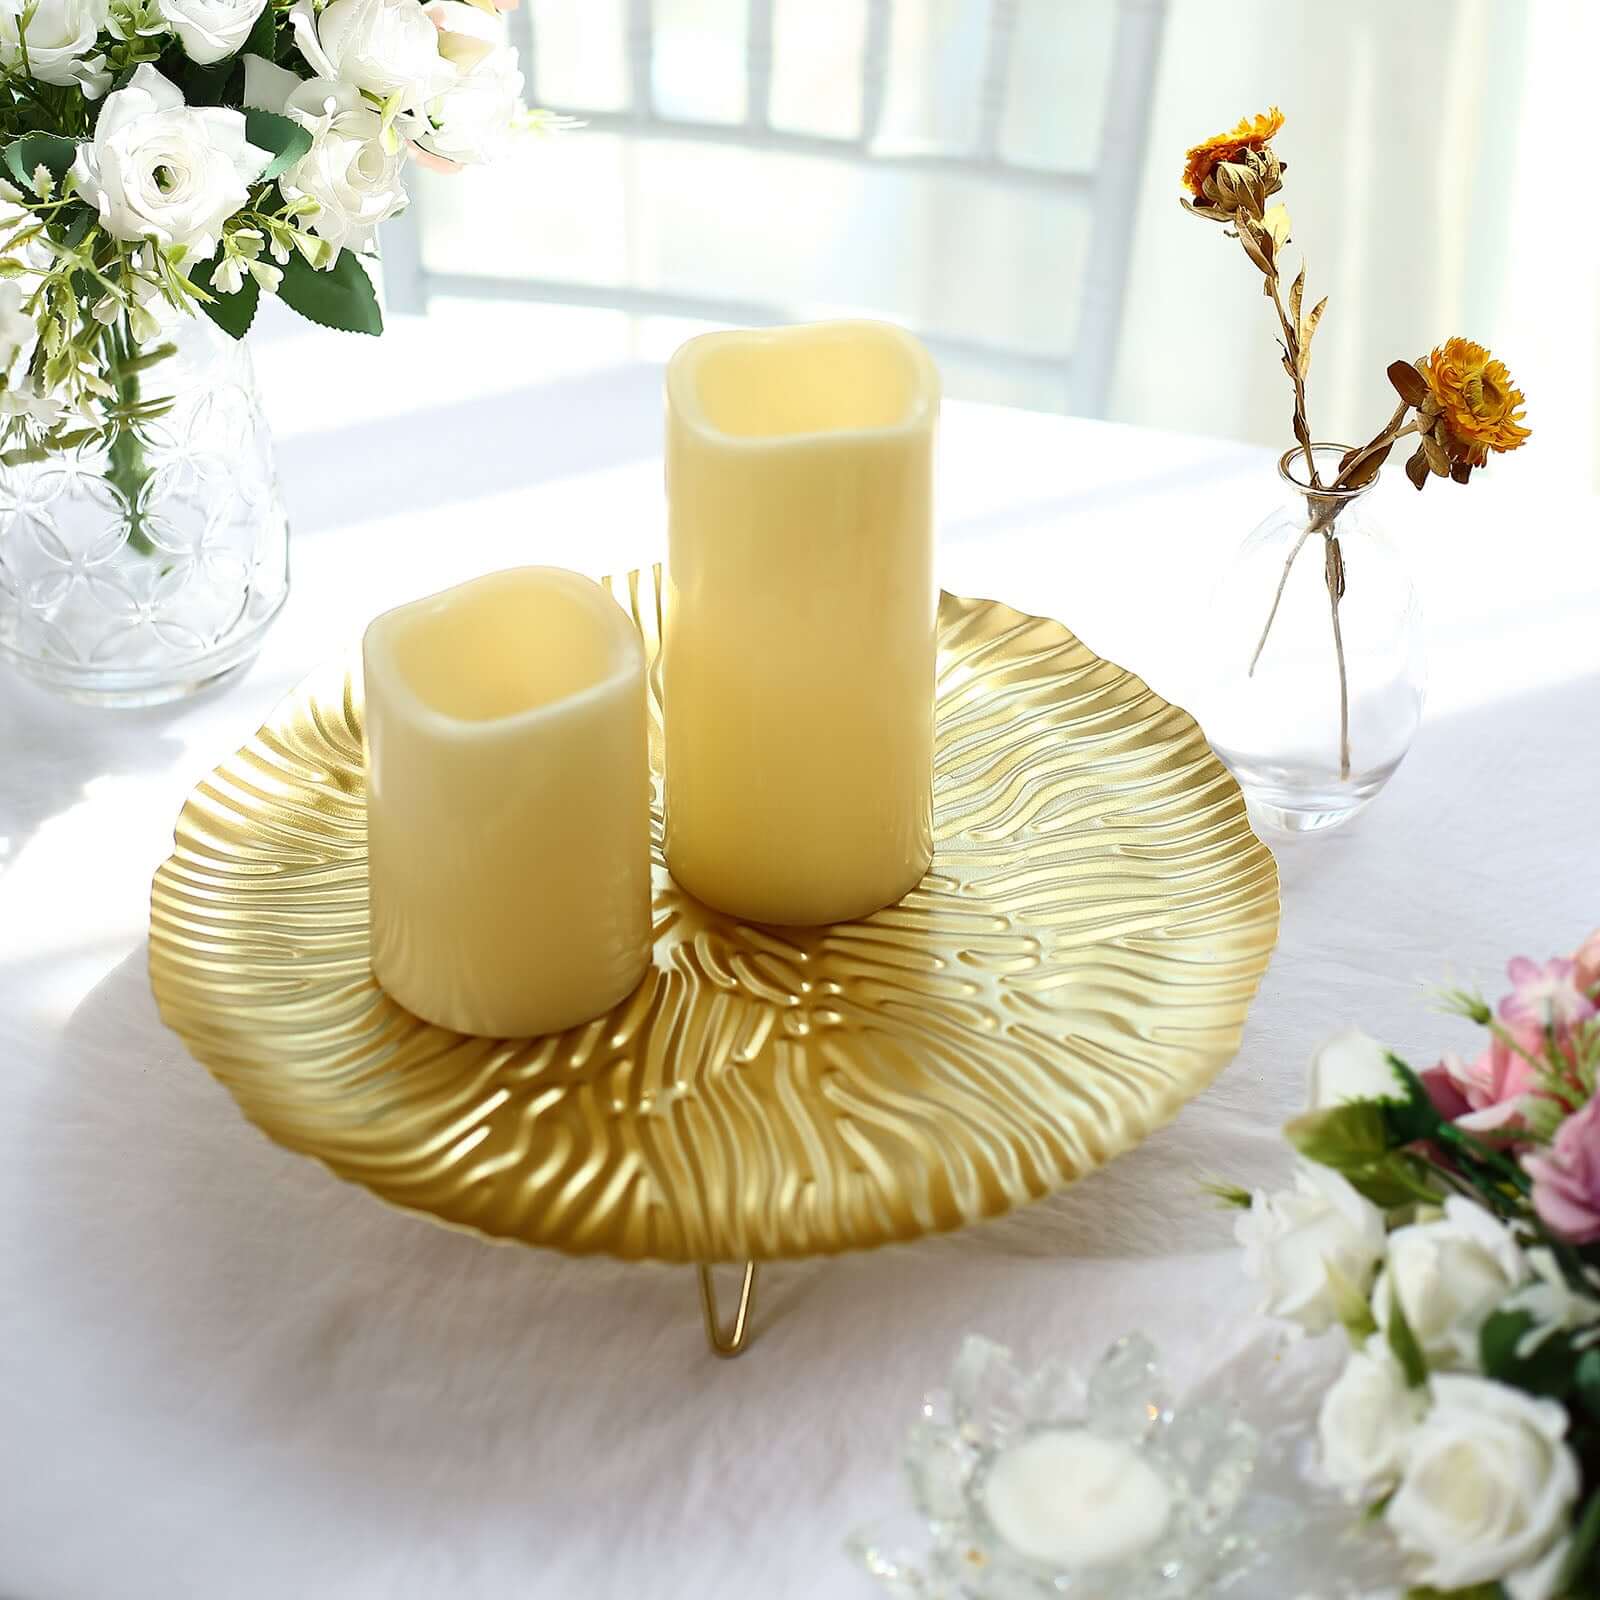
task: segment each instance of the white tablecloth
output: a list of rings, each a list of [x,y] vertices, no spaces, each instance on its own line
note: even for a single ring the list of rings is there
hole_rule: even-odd
[[[1600,692],[1600,507],[1545,494],[1513,457],[1464,490],[1381,485],[1429,605],[1434,694],[1418,745],[1378,803],[1341,834],[1282,847],[1283,935],[1235,1064],[1173,1127],[1074,1192],[973,1233],[863,1257],[767,1270],[749,1354],[718,1364],[704,1350],[691,1273],[492,1248],[396,1213],[264,1140],[158,1022],[145,977],[147,888],[185,794],[308,668],[352,638],[375,610],[501,564],[554,560],[597,574],[657,559],[662,549],[658,369],[626,366],[523,388],[492,349],[463,354],[451,330],[414,325],[375,345],[309,336],[268,341],[261,355],[294,525],[294,594],[256,669],[223,692],[168,710],[112,715],[66,706],[8,679],[0,688],[0,1588],[5,1600],[204,1597],[849,1596],[868,1592],[838,1551],[849,1528],[905,1503],[897,1469],[903,1430],[967,1330],[1088,1359],[1121,1330],[1143,1327],[1194,1372],[1250,1304],[1199,1178],[1269,1179],[1284,1165],[1275,1129],[1297,1106],[1314,1042],[1352,1017],[1424,1062],[1461,1028],[1428,1012],[1423,985],[1455,974],[1492,981],[1506,955],[1569,949],[1600,916],[1596,731]],[[1182,704],[1211,575],[1275,498],[1267,452],[1119,427],[950,404],[940,457],[942,581],[1062,619]]]

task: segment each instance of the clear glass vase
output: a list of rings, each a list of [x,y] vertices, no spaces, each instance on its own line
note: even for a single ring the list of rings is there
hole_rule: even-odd
[[[1376,795],[1403,761],[1419,726],[1426,684],[1420,606],[1406,567],[1374,518],[1367,487],[1331,492],[1309,488],[1304,455],[1298,448],[1283,455],[1278,469],[1288,491],[1283,504],[1252,532],[1216,586],[1203,622],[1213,670],[1201,716],[1211,744],[1238,780],[1254,816],[1269,828],[1296,833],[1332,828],[1349,819]],[[1346,447],[1323,444],[1313,448],[1319,479],[1332,484]]]
[[[182,697],[249,663],[288,593],[287,524],[276,481],[271,444],[246,347],[199,315],[180,320],[139,346],[122,327],[107,329],[102,374],[111,392],[98,419],[78,428],[57,421],[46,440],[10,439],[0,461],[0,659],[40,684],[76,699],[112,705],[151,705]]]

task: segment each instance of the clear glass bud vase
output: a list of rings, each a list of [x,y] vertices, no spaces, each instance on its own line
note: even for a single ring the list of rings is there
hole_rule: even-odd
[[[23,438],[13,429],[0,456],[0,658],[38,683],[74,698],[103,704],[151,705],[190,693],[252,660],[287,593],[287,525],[275,478],[270,435],[262,414],[247,348],[197,314],[137,343],[123,324],[106,329],[100,372],[107,393],[93,417],[52,415],[47,396],[36,428]]]
[[[1419,726],[1426,684],[1419,601],[1406,567],[1374,518],[1367,487],[1319,493],[1308,485],[1305,456],[1297,447],[1278,462],[1287,493],[1283,504],[1253,531],[1219,581],[1204,620],[1213,670],[1202,715],[1212,746],[1236,776],[1254,816],[1269,827],[1290,833],[1327,829],[1347,821],[1377,794],[1403,761]],[[1313,450],[1320,481],[1334,483],[1345,447],[1319,444]]]

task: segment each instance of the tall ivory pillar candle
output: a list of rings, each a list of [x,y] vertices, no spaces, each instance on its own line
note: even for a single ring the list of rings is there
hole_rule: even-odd
[[[716,908],[757,922],[815,924],[861,917],[903,897],[930,867],[936,611],[931,516],[932,451],[940,398],[938,372],[920,343],[891,325],[855,321],[705,335],[679,348],[667,373],[669,542],[663,669],[667,863],[681,886]]]
[[[604,1013],[637,985],[651,957],[649,782],[643,652],[637,632],[609,594],[584,576],[554,568],[525,568],[493,574],[383,614],[369,626],[364,642],[372,959],[377,981],[400,1003],[425,1020],[465,1033],[517,1037],[557,1031]]]

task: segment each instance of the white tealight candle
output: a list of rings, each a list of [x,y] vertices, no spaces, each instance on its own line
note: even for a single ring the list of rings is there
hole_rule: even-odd
[[[989,1469],[982,1492],[983,1506],[994,1529],[1014,1551],[1042,1563],[1067,1570],[1115,1564],[1136,1555],[1159,1539],[1171,1515],[1172,1497],[1168,1486],[1133,1445],[1075,1429],[1041,1430],[998,1456]]]

